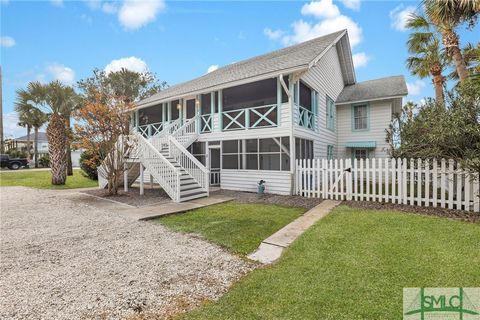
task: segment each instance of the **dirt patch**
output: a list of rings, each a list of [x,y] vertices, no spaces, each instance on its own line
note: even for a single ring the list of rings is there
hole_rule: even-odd
[[[393,210],[424,215],[434,216],[476,223],[480,223],[480,215],[479,213],[464,211],[442,208],[412,206],[408,205],[399,204],[385,203],[362,201],[345,201],[342,203],[353,208],[367,209],[380,210]]]
[[[322,198],[307,198],[299,196],[286,196],[282,195],[266,194],[259,196],[255,193],[251,192],[244,192],[228,190],[218,190],[209,194],[214,195],[221,195],[233,197],[235,198],[235,201],[242,203],[262,203],[279,205],[284,206],[301,207],[306,209],[310,209],[322,202]]]
[[[157,188],[152,189],[148,188],[144,188],[144,195],[140,195],[139,187],[131,187],[128,192],[121,191],[116,195],[109,195],[106,190],[101,189],[97,189],[84,191],[84,193],[111,200],[137,207],[141,207],[146,206],[171,202],[171,199],[166,193],[163,189]]]

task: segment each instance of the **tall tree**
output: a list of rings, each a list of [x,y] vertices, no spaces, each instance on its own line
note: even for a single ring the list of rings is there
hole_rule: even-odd
[[[468,78],[468,72],[465,60],[460,49],[459,38],[458,34],[456,30],[462,23],[469,23],[470,27],[474,25],[480,11],[480,0],[423,0],[426,15],[428,16],[430,21],[437,27],[442,34],[443,42],[448,54],[452,59],[461,82]]]
[[[411,55],[406,62],[408,68],[412,74],[423,78],[431,76],[435,91],[435,96],[437,103],[444,104],[443,88],[444,89],[445,78],[443,72],[448,62],[448,58],[441,46],[440,37],[431,26],[430,22],[424,16],[416,15],[412,15],[407,22],[407,27],[413,30],[408,39],[407,44],[408,50]]]
[[[32,127],[31,122],[32,121],[30,117],[31,115],[28,113],[23,113],[16,112],[18,113],[19,123],[18,121],[18,126],[26,128],[27,134],[27,138],[26,151],[27,157],[30,161],[31,153],[31,139],[30,139]]]
[[[27,87],[27,90],[19,90],[17,94],[30,96],[31,100],[29,100],[36,109],[43,112],[48,115],[49,121],[47,128],[47,137],[49,145],[49,149],[52,177],[52,184],[57,185],[61,185],[65,184],[67,176],[66,148],[67,142],[66,117],[70,115],[71,111],[78,102],[78,97],[72,87],[64,85],[58,81],[54,81],[44,85],[38,82],[30,82]]]

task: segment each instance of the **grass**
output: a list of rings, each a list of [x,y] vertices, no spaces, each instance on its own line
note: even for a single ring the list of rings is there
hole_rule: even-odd
[[[242,254],[247,254],[255,250],[261,242],[263,240],[296,218],[306,210],[302,208],[287,207],[265,204],[243,204],[232,202],[225,203],[198,209],[184,214],[167,216],[156,220],[156,222],[160,223],[174,230],[186,233],[192,233],[199,234],[205,238],[222,246],[235,253]]]
[[[51,185],[51,173],[49,170],[43,171],[36,171],[25,169],[25,170],[2,172],[0,174],[0,186],[21,186],[45,189],[68,189],[90,187],[97,186],[97,182],[85,177],[81,174],[81,170],[77,169],[74,170],[74,175],[67,177],[66,185]]]
[[[233,286],[228,293],[215,303],[208,303],[182,317],[186,319],[375,319],[401,319],[403,287],[471,287],[480,285],[480,257],[478,245],[480,241],[480,225],[439,218],[400,213],[392,211],[369,211],[340,206],[312,227],[288,248],[276,265],[255,270]]]

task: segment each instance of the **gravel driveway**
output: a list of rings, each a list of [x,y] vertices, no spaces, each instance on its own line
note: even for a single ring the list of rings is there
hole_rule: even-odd
[[[18,187],[2,187],[0,191],[1,202],[0,233],[0,319],[115,319],[134,318],[138,315],[156,319],[184,309],[188,309],[206,299],[218,299],[234,281],[253,268],[251,264],[226,252],[218,247],[196,238],[172,232],[159,225],[147,222],[140,222],[116,215],[113,210],[103,209],[76,200],[75,193],[40,190]]]

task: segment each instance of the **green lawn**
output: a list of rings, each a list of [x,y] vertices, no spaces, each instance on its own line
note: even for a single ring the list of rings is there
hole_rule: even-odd
[[[468,287],[480,285],[480,225],[438,218],[387,211],[369,211],[340,206],[311,228],[288,248],[280,260],[273,266],[259,269],[249,274],[231,288],[229,292],[216,303],[209,303],[183,316],[186,319],[389,319],[402,319],[402,291],[404,287]],[[223,236],[216,234],[211,240],[229,238],[228,221],[221,221]],[[191,229],[204,229],[199,217]],[[204,223],[210,224],[214,219],[203,219]],[[255,227],[256,222],[250,218],[251,227]],[[201,214],[206,217],[208,213],[207,207]],[[240,213],[236,210],[234,224]],[[247,225],[241,228],[248,230]]]
[[[188,233],[194,233],[202,235],[203,237],[224,247],[235,253],[247,254],[255,250],[261,242],[263,240],[302,214],[306,210],[302,208],[282,207],[274,205],[260,204],[243,204],[232,202],[225,203],[198,209],[184,214],[172,215],[162,218],[157,219],[156,221],[177,231]]]
[[[56,186],[51,185],[51,173],[49,170],[45,171],[36,171],[25,169],[26,170],[10,171],[5,171],[0,173],[0,186],[22,186],[45,189],[68,189],[90,187],[97,186],[97,182],[84,177],[79,169],[74,170],[74,175],[67,177],[66,185]]]

